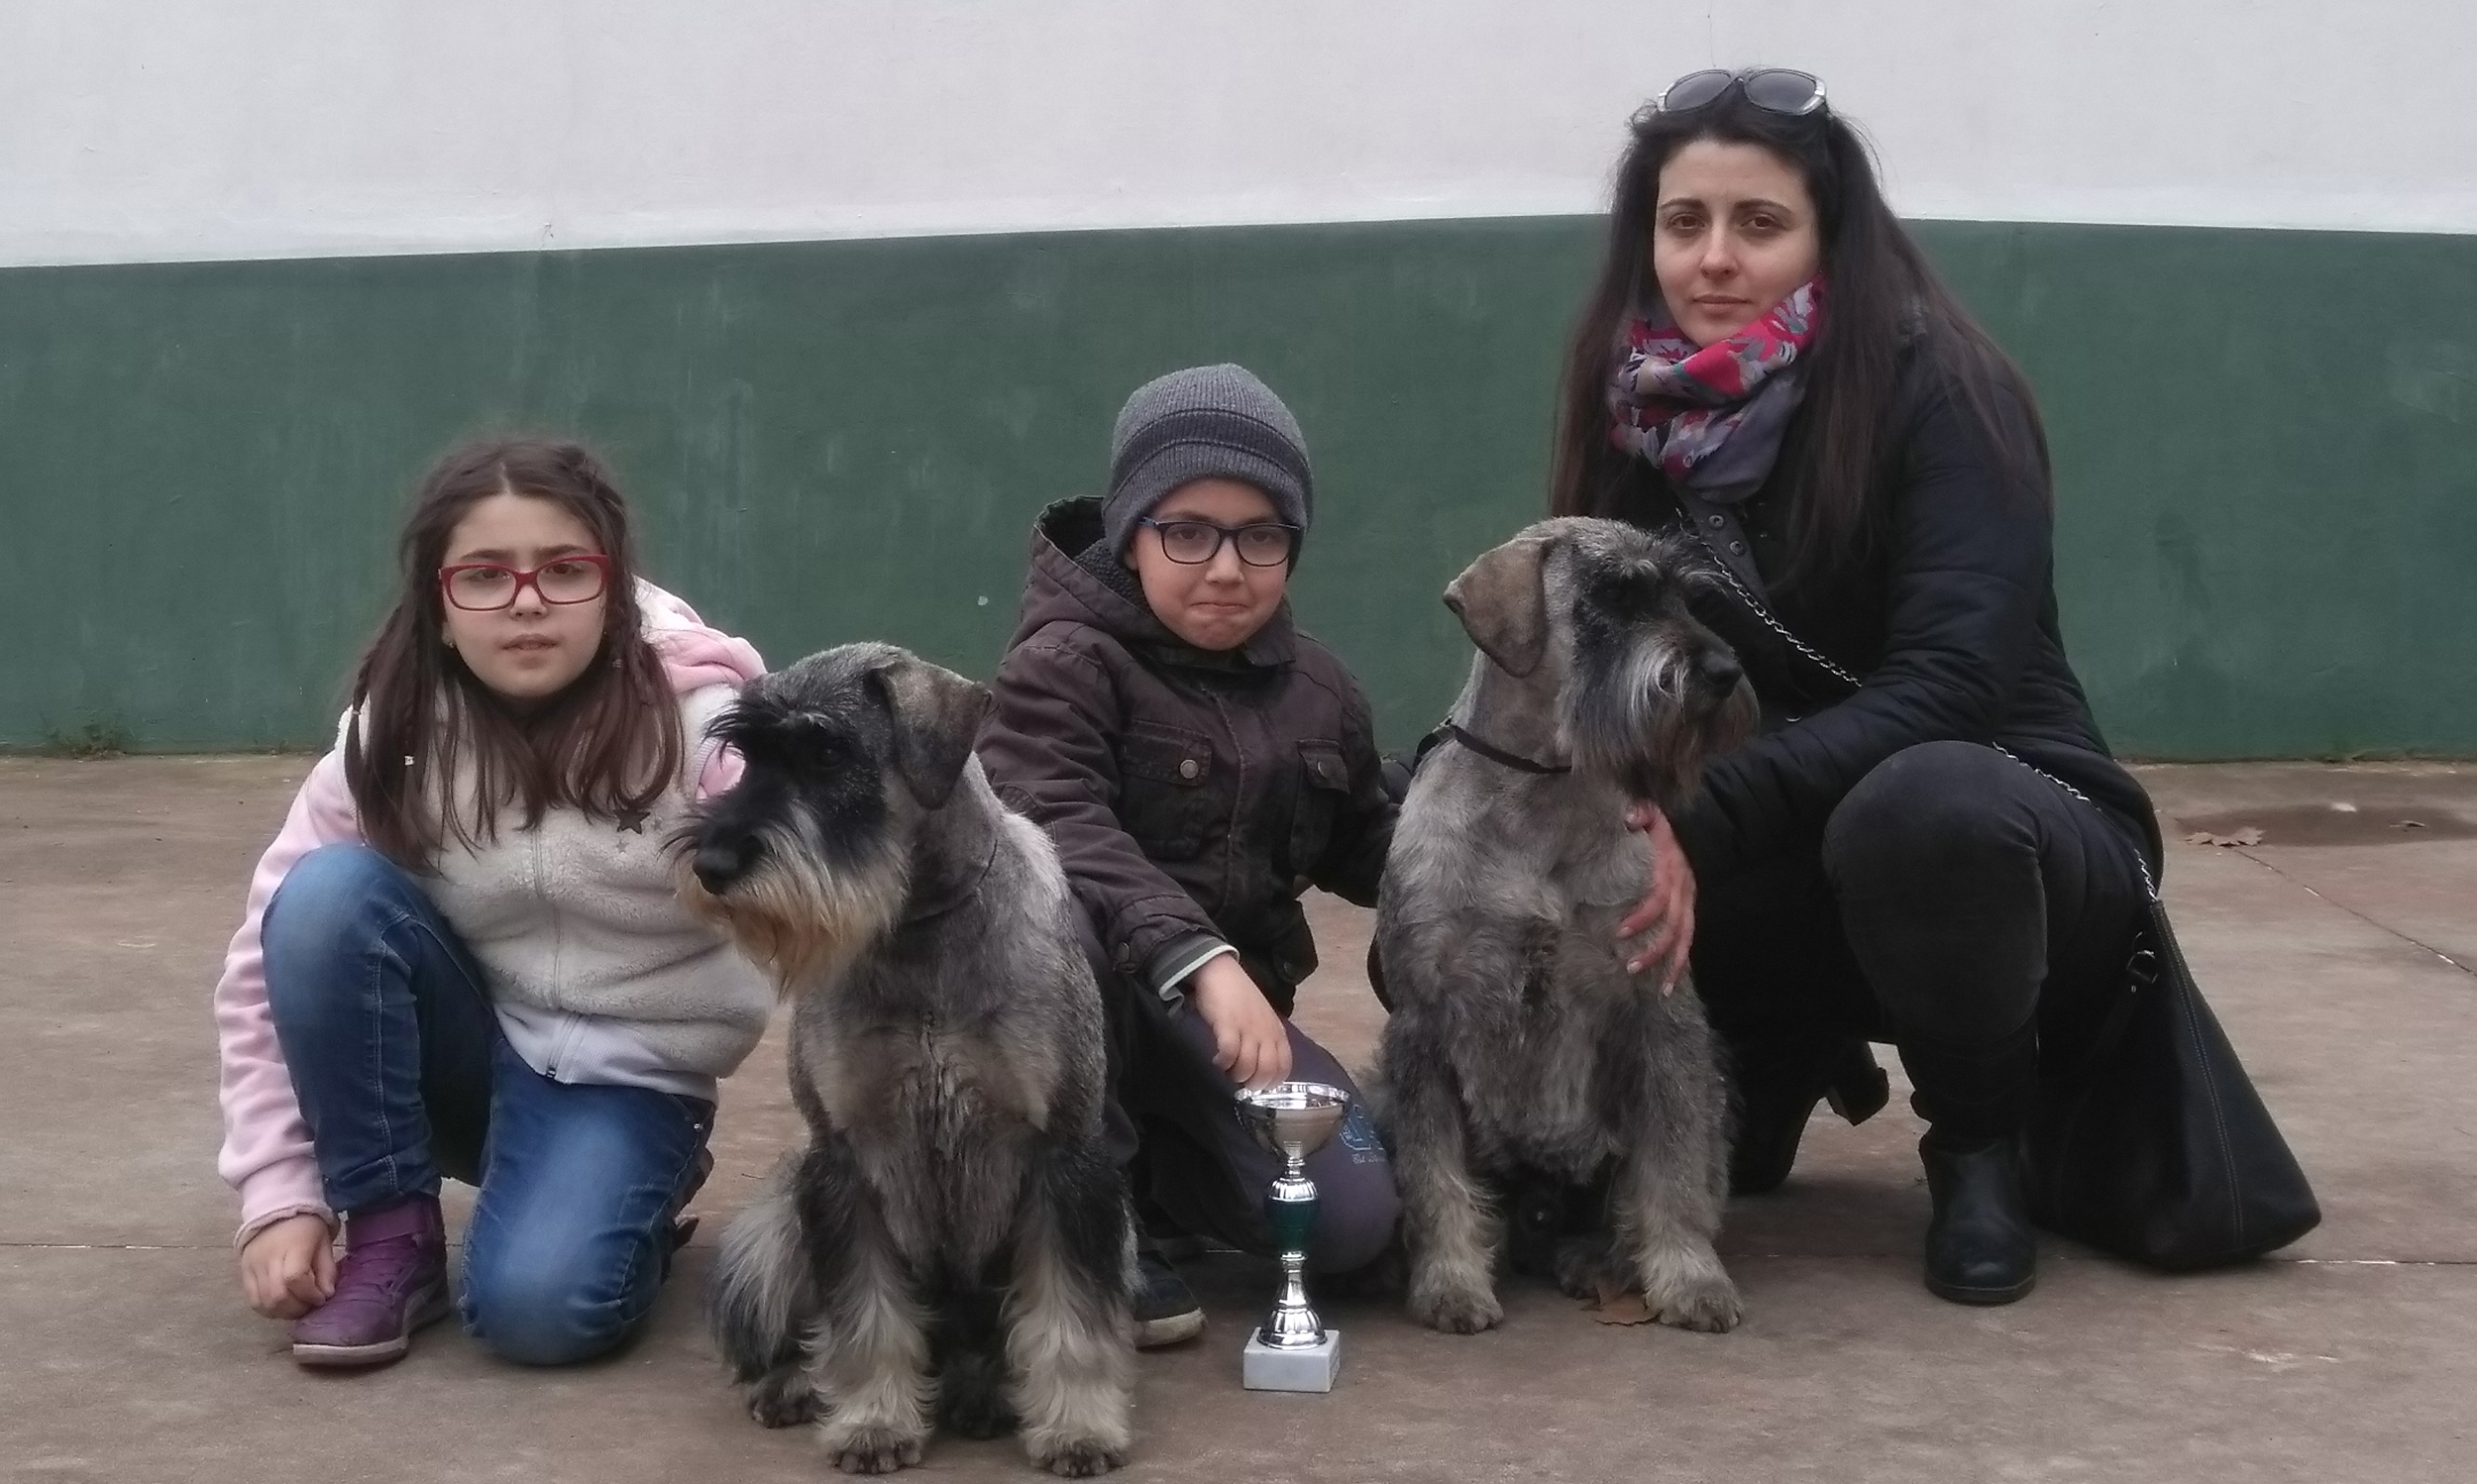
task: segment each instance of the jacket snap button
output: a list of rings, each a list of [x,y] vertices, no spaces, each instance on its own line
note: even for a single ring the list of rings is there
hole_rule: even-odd
[[[1742,555],[1746,550],[1745,542],[1740,541],[1733,541],[1730,545],[1730,549],[1733,554],[1738,554]]]
[[[1202,771],[1201,763],[1193,757],[1181,760],[1177,770],[1181,780],[1192,781],[1198,778]]]
[[[1707,517],[1707,524],[1714,529],[1720,529],[1724,523],[1724,517],[1718,514],[1714,514]]]

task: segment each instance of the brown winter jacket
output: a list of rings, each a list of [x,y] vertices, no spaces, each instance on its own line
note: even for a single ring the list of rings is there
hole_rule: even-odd
[[[1221,655],[1184,646],[1150,612],[1132,576],[1102,550],[1099,501],[1081,498],[1052,505],[1036,521],[1020,621],[992,685],[996,701],[977,750],[1000,797],[1047,829],[1114,964],[1164,996],[1215,942],[1227,942],[1279,1012],[1289,1014],[1296,987],[1318,964],[1299,897],[1311,883],[1365,906],[1373,903],[1398,809],[1385,792],[1369,707],[1353,678],[1333,654],[1294,626],[1287,604],[1242,650]]]

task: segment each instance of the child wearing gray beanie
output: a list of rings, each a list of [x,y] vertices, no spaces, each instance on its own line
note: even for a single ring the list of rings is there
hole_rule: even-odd
[[[1173,491],[1198,478],[1230,478],[1256,486],[1270,499],[1281,521],[1306,531],[1313,512],[1313,479],[1302,431],[1285,403],[1257,377],[1241,367],[1226,363],[1169,372],[1135,389],[1119,414],[1112,433],[1110,481],[1103,507],[1104,532],[1110,551],[1123,557],[1137,526]]]
[[[1294,1077],[1350,1087],[1347,1071],[1288,1019],[1298,986],[1316,966],[1316,949],[1299,898],[1308,883],[1372,906],[1397,815],[1364,694],[1346,665],[1292,622],[1286,583],[1314,508],[1311,466],[1297,419],[1258,377],[1232,364],[1177,371],[1138,387],[1115,421],[1106,497],[1061,500],[1038,517],[1019,625],[998,670],[977,753],[1003,799],[1051,833],[1090,933],[1085,944],[1110,1011],[1114,1104],[1147,1239],[1139,1246],[1138,1344],[1174,1343],[1202,1329],[1202,1311],[1153,1238],[1196,1235],[1269,1253],[1260,1193],[1278,1171],[1229,1113],[1237,1088]],[[1322,1199],[1308,1248],[1311,1268],[1344,1272],[1372,1262],[1390,1242],[1399,1205],[1387,1157],[1355,1098],[1349,1122],[1308,1165]]]

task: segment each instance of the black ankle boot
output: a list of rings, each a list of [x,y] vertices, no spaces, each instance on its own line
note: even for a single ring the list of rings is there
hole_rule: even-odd
[[[1925,1246],[1925,1285],[1936,1296],[1959,1304],[2006,1305],[2025,1296],[2035,1283],[2036,1241],[2026,1214],[2022,1188],[2018,1136],[2003,1136],[1967,1143],[1941,1139],[1931,1130],[1919,1144],[1933,1206]]]
[[[1933,1205],[1925,1251],[1925,1283],[1931,1292],[1952,1302],[1989,1305],[2010,1303],[2028,1294],[2035,1281],[2036,1248],[2022,1187],[2020,1131],[2027,1123],[2038,1075],[2037,1027],[2034,1020],[1989,1043],[1957,1044],[1905,1029],[1899,1041],[1902,1060],[1916,1089],[1912,1106],[1931,1123],[1920,1147]]]

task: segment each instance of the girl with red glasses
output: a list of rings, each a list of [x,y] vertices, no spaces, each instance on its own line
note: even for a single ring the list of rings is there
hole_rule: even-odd
[[[760,1039],[774,997],[762,975],[676,900],[665,839],[697,798],[729,786],[738,764],[704,729],[762,664],[749,644],[705,626],[684,602],[638,577],[626,505],[595,458],[573,443],[501,440],[451,452],[424,480],[399,541],[398,596],[361,661],[335,748],[315,765],[258,870],[216,993],[226,1136],[218,1167],[241,1194],[240,1264],[245,1295],[262,1314],[292,1321],[292,1354],[305,1365],[360,1366],[394,1359],[449,1303],[439,1183],[450,1174],[481,1188],[463,1249],[461,1318],[474,1335],[508,1360],[570,1362],[612,1347],[647,1314],[668,1266],[679,1213],[704,1176],[716,1086]]]

